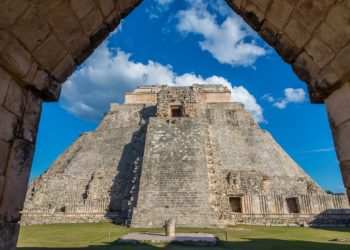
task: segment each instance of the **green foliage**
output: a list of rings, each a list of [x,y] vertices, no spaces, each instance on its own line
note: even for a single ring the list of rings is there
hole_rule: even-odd
[[[133,229],[116,225],[109,223],[89,223],[87,224],[65,224],[43,225],[22,226],[20,232],[18,247],[19,250],[66,250],[70,249],[75,250],[131,250],[135,249],[148,250],[164,249],[169,250],[193,250],[204,249],[217,250],[221,249],[250,250],[256,249],[263,250],[267,249],[284,250],[292,249],[305,250],[311,249],[318,250],[346,250],[350,249],[350,243],[342,243],[333,240],[339,238],[350,238],[350,228],[324,229],[307,228],[295,227],[275,227],[253,226],[235,226],[224,229],[211,229],[181,228],[176,230],[179,232],[201,232],[214,233],[220,240],[217,246],[213,247],[194,247],[171,244],[154,244],[122,245],[117,243],[118,239],[129,232],[139,231],[158,232],[164,231],[161,229]],[[227,231],[228,237],[228,244],[225,243],[225,235],[222,230]],[[111,237],[109,240],[109,232],[111,232]]]

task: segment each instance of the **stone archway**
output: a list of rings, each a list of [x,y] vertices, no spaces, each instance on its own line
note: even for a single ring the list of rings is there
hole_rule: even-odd
[[[118,25],[121,20],[143,0],[3,0],[0,4],[0,249],[15,249],[18,234],[20,215],[26,192],[34,149],[42,102],[58,101],[61,85],[93,51]],[[226,0],[231,7],[235,11],[273,47],[287,63],[291,64],[296,74],[307,83],[312,103],[326,103],[330,123],[345,186],[350,198],[350,24],[350,2],[337,0]]]

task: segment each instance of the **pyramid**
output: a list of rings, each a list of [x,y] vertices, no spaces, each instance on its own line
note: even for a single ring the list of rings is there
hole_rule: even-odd
[[[134,227],[161,227],[167,218],[175,218],[178,226],[189,227],[212,227],[231,224],[275,224],[284,225],[309,224],[321,217],[344,216],[337,212],[349,208],[346,196],[326,194],[288,155],[278,144],[267,131],[262,130],[241,103],[230,102],[231,93],[228,88],[222,85],[203,85],[196,84],[187,87],[157,86],[142,86],[125,95],[125,104],[112,104],[109,110],[95,130],[83,134],[65,151],[55,160],[46,172],[31,182],[28,190],[22,217],[22,224],[63,223],[72,223],[110,221]]]

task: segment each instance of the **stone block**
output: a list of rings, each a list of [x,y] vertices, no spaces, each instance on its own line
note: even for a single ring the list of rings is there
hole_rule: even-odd
[[[244,10],[241,11],[241,15],[244,19],[254,30],[259,31],[262,25],[263,21],[265,17],[264,13],[254,4],[249,2],[245,5]]]
[[[325,100],[325,102],[327,109],[328,116],[332,127],[336,127],[350,119],[350,83],[345,83],[339,88],[332,92]]]
[[[300,79],[306,82],[311,82],[312,79],[316,79],[317,75],[318,74],[320,70],[317,66],[307,54],[306,52],[302,52],[296,59],[292,66],[293,70],[297,75]]]
[[[305,48],[306,52],[308,53],[319,68],[323,68],[326,64],[330,62],[334,56],[335,55],[331,48],[323,42],[320,38],[316,36],[311,39],[308,43]]]
[[[303,21],[304,26],[309,32],[313,32],[317,25],[321,22],[322,18],[326,15],[328,11],[330,6],[334,3],[334,0],[316,0],[318,1],[310,0],[302,0],[297,2],[296,7],[296,11],[295,15],[302,23]]]
[[[0,53],[0,61],[3,66],[9,71],[16,74],[20,77],[25,77],[30,67],[31,63],[31,57],[28,51],[19,43],[15,37],[11,35],[5,34],[7,32],[1,31],[0,38],[0,44],[1,48]],[[3,41],[6,40],[6,42]]]
[[[264,13],[266,13],[267,10],[271,1],[272,0],[250,0],[250,2],[252,2]]]
[[[11,81],[5,100],[4,104],[6,108],[15,114],[19,117],[21,117],[23,113],[25,102],[25,98],[22,87],[15,82],[16,81]]]
[[[28,7],[31,1],[27,0],[2,0],[1,2],[0,15],[0,27],[3,26],[5,27],[14,24],[19,17],[23,14]]]
[[[90,36],[91,35],[96,33],[103,24],[103,19],[100,12],[97,8],[94,8],[93,10],[82,19],[81,23],[83,27],[86,34]]]
[[[26,106],[23,117],[23,122],[22,124],[20,133],[22,138],[34,144],[36,140],[39,122],[40,121],[42,104],[42,99],[34,93],[30,91],[27,92],[26,101]]]
[[[36,62],[32,62],[31,66],[30,66],[29,70],[24,78],[21,78],[21,80],[29,85],[32,85],[32,82],[38,68],[38,64]]]
[[[13,31],[18,38],[26,47],[29,51],[33,51],[40,43],[46,39],[50,32],[50,28],[44,19],[39,14],[34,7],[30,7],[16,24],[13,28]]]
[[[350,24],[349,26],[350,18],[350,9],[347,5],[349,1],[342,1],[332,7],[328,13],[326,21],[320,26],[319,31],[323,40],[333,47],[334,49],[338,50],[344,47],[350,40]]]
[[[83,33],[83,32],[78,19],[75,15],[69,4],[63,4],[58,7],[52,12],[47,15],[47,20],[52,28],[54,32],[59,39],[64,45],[67,50],[70,50],[73,45],[78,42]]]
[[[108,25],[109,29],[111,32],[114,31],[115,28],[120,24],[121,18],[120,14],[117,10],[113,10],[111,14],[106,18],[105,23]]]
[[[5,99],[9,84],[10,84],[11,77],[1,66],[0,68],[0,106],[2,105]]]
[[[77,44],[78,46],[75,48],[73,48],[71,54],[73,58],[74,58],[78,65],[80,64],[88,58],[94,50],[94,48],[90,42],[90,38],[85,35],[83,35]]]
[[[288,63],[292,63],[300,52],[302,50],[294,44],[287,36],[283,34],[284,35],[279,35],[277,39],[275,44],[275,48],[277,52],[282,58],[282,59]]]
[[[7,160],[10,149],[10,145],[9,143],[2,140],[0,140],[0,175],[3,175],[6,169],[7,164]]]
[[[0,244],[1,250],[16,250],[17,241],[20,227],[21,226],[17,223],[3,222],[4,221],[0,222]]]
[[[228,4],[235,12],[240,13],[241,9],[244,5],[246,2],[246,0],[226,0],[226,1]]]
[[[340,167],[342,175],[344,186],[349,189],[350,187],[350,160],[348,161],[344,161],[340,163]]]
[[[62,83],[74,72],[76,68],[76,64],[71,55],[69,53],[55,68],[52,73],[53,77],[55,77],[55,79],[61,83]]]
[[[348,44],[348,45],[338,52],[336,56],[333,60],[331,64],[332,67],[341,79],[349,79],[350,77],[350,67],[349,69],[350,61],[350,44]]]
[[[115,8],[115,1],[113,0],[98,0],[99,5],[104,17],[107,17]]]
[[[34,52],[33,54],[34,58],[38,61],[43,68],[52,71],[55,66],[62,60],[67,53],[66,51],[60,42],[55,36],[56,35],[51,34]]]
[[[22,211],[28,183],[34,151],[34,145],[24,140],[19,139],[15,139],[13,143],[9,159],[8,160],[8,165],[5,177],[6,179],[4,190],[4,194],[0,206],[0,217],[4,218],[6,221],[13,222],[18,222],[20,218],[20,211]]]
[[[80,1],[75,0],[71,0],[70,3],[73,10],[75,12],[79,19],[81,19],[87,15],[92,9],[92,8],[96,7],[95,2],[94,0],[78,0]]]
[[[308,85],[310,98],[315,102],[313,103],[322,103],[325,98],[336,88],[336,86],[340,84],[340,80],[338,76],[332,67],[328,65],[323,68],[317,75],[315,80],[313,81]]]
[[[0,107],[0,115],[1,119],[0,128],[0,139],[4,140],[5,141],[9,141],[13,140],[15,133],[18,119],[15,115],[4,108],[2,107]]]
[[[57,101],[59,97],[61,89],[61,85],[50,76],[49,77],[48,73],[42,70],[38,70],[33,81],[33,82],[41,92],[41,95],[44,101]]]
[[[31,0],[31,1],[39,12],[44,16],[45,16],[54,10],[59,6],[66,2],[66,0],[52,0],[48,1],[38,0]],[[81,0],[80,0],[78,1],[83,1]]]
[[[265,20],[262,26],[260,31],[259,32],[260,36],[271,46],[274,46],[277,40],[278,30],[271,24],[266,20]]]
[[[297,20],[298,19],[291,18],[287,24],[285,28],[285,31],[288,37],[300,48],[311,38],[311,35],[307,30],[304,24]]]
[[[272,24],[279,29],[282,29],[287,22],[290,15],[293,10],[293,6],[289,1],[273,0],[267,13],[267,17],[266,19]]]
[[[0,175],[0,201],[1,199],[3,194],[5,183],[5,175],[4,177],[1,173]]]
[[[136,6],[142,2],[142,0],[118,0],[117,2],[119,5],[119,10],[122,17],[125,18]]]
[[[338,158],[339,162],[345,161],[349,161],[350,159],[350,139],[349,141],[350,135],[350,120],[347,120],[347,121],[335,127],[332,127],[332,132],[336,151]]]
[[[99,46],[108,36],[109,34],[109,30],[107,25],[104,25],[99,29],[97,33],[96,33],[91,37],[91,41],[93,45],[95,48]]]

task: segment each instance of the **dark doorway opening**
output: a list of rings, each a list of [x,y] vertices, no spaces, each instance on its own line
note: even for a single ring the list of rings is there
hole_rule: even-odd
[[[242,200],[241,202],[242,198],[240,197],[229,197],[229,202],[231,209],[232,212],[241,213],[242,213]]]
[[[177,107],[177,106],[175,107],[171,107],[171,117],[182,117],[182,111],[181,107]]]
[[[287,198],[286,200],[289,214],[290,213],[300,213],[300,209],[298,201],[296,197],[291,197],[293,198]]]

